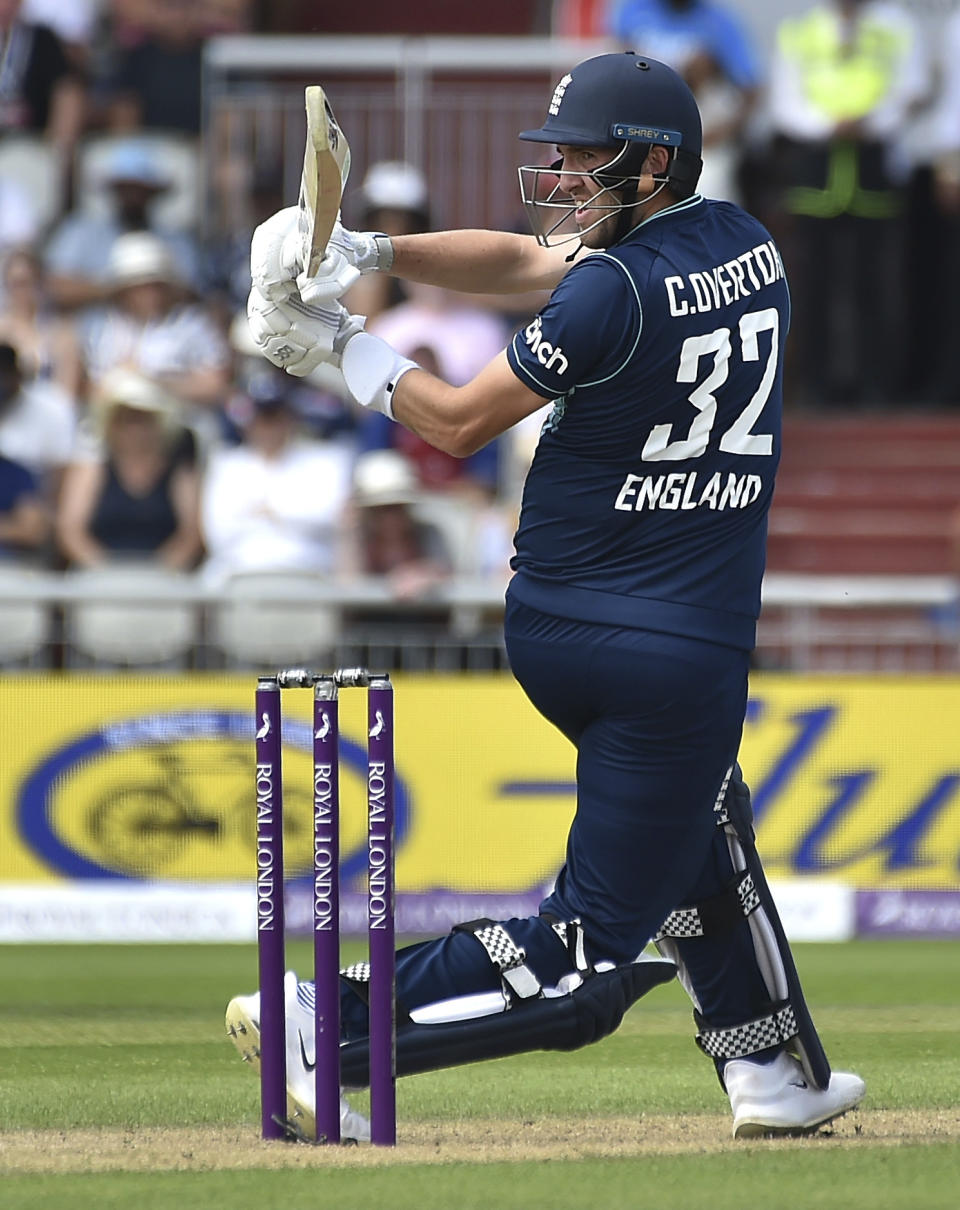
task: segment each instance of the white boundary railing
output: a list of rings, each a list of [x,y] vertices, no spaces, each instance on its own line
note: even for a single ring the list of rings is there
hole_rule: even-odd
[[[333,642],[339,651],[364,646],[391,649],[398,668],[502,668],[502,617],[506,582],[503,578],[454,577],[419,600],[397,600],[385,580],[363,577],[346,581],[306,578],[301,586],[288,575],[273,589],[268,579],[239,598],[228,589],[211,587],[199,574],[171,576],[168,581],[151,574],[140,587],[134,577],[119,586],[78,575],[45,571],[5,575],[0,568],[0,632],[4,627],[5,608],[31,605],[46,612],[41,648],[69,645],[71,611],[98,603],[192,610],[192,667],[220,666],[211,652],[211,619],[217,611],[242,601],[256,625],[256,607],[288,606],[302,617],[325,610],[363,617],[360,625],[342,624]],[[769,573],[764,582],[757,655],[759,665],[802,671],[955,671],[960,669],[960,619],[957,582],[949,576],[825,576]]]

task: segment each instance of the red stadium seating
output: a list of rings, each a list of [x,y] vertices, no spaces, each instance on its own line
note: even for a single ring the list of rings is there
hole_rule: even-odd
[[[957,569],[956,537],[960,507],[960,418],[911,415],[902,417],[790,418],[785,421],[782,462],[770,522],[768,565],[770,571],[833,574],[947,574]]]

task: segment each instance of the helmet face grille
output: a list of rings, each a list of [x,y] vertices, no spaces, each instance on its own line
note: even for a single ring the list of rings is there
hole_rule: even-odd
[[[668,65],[627,52],[597,56],[579,64],[559,81],[551,97],[543,127],[520,133],[521,140],[541,143],[611,149],[612,161],[598,172],[578,174],[593,177],[603,191],[584,208],[559,190],[559,182],[548,180],[557,170],[543,166],[524,166],[520,170],[521,199],[537,239],[547,247],[571,241],[599,225],[608,214],[634,204],[636,193],[628,185],[638,180],[650,146],[662,146],[671,152],[670,168],[658,188],[669,186],[681,198],[694,195],[701,168],[702,130],[698,105],[686,82]],[[574,231],[573,214],[579,209],[597,209],[599,217],[591,224]],[[625,190],[624,196],[615,196],[611,190]],[[616,166],[616,174],[607,171]]]
[[[549,165],[525,165],[518,169],[521,199],[537,241],[544,247],[554,247],[577,240],[600,225],[610,214],[617,214],[633,206],[636,199],[636,186],[640,179],[640,168],[646,156],[646,149],[625,142],[606,165],[592,172],[577,172],[576,176],[592,179],[601,189],[587,202],[577,201],[561,189],[559,175],[562,160]],[[596,213],[593,221],[578,227],[574,218],[577,211]]]

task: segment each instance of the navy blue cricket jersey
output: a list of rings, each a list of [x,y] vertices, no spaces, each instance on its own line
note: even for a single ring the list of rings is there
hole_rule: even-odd
[[[694,197],[657,213],[609,250],[589,254],[566,274],[539,315],[515,336],[506,354],[516,375],[536,392],[554,401],[525,484],[510,591],[519,601],[552,615],[683,635],[750,650],[754,644],[765,558],[766,526],[780,449],[783,348],[789,320],[789,296],[779,253],[764,226],[738,206]]]

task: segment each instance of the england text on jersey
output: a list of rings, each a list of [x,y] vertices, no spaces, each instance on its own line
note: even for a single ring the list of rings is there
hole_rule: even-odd
[[[705,270],[693,272],[686,276],[668,276],[663,280],[668,296],[670,314],[675,317],[711,311],[753,294],[783,278],[784,270],[778,250],[772,240],[756,246],[737,257]]]
[[[642,511],[646,509],[676,510],[685,511],[702,507],[717,510],[747,507],[760,496],[763,484],[761,477],[755,474],[716,473],[698,478],[698,471],[691,471],[649,476],[639,476],[628,472],[617,496],[614,506],[617,511]]]

